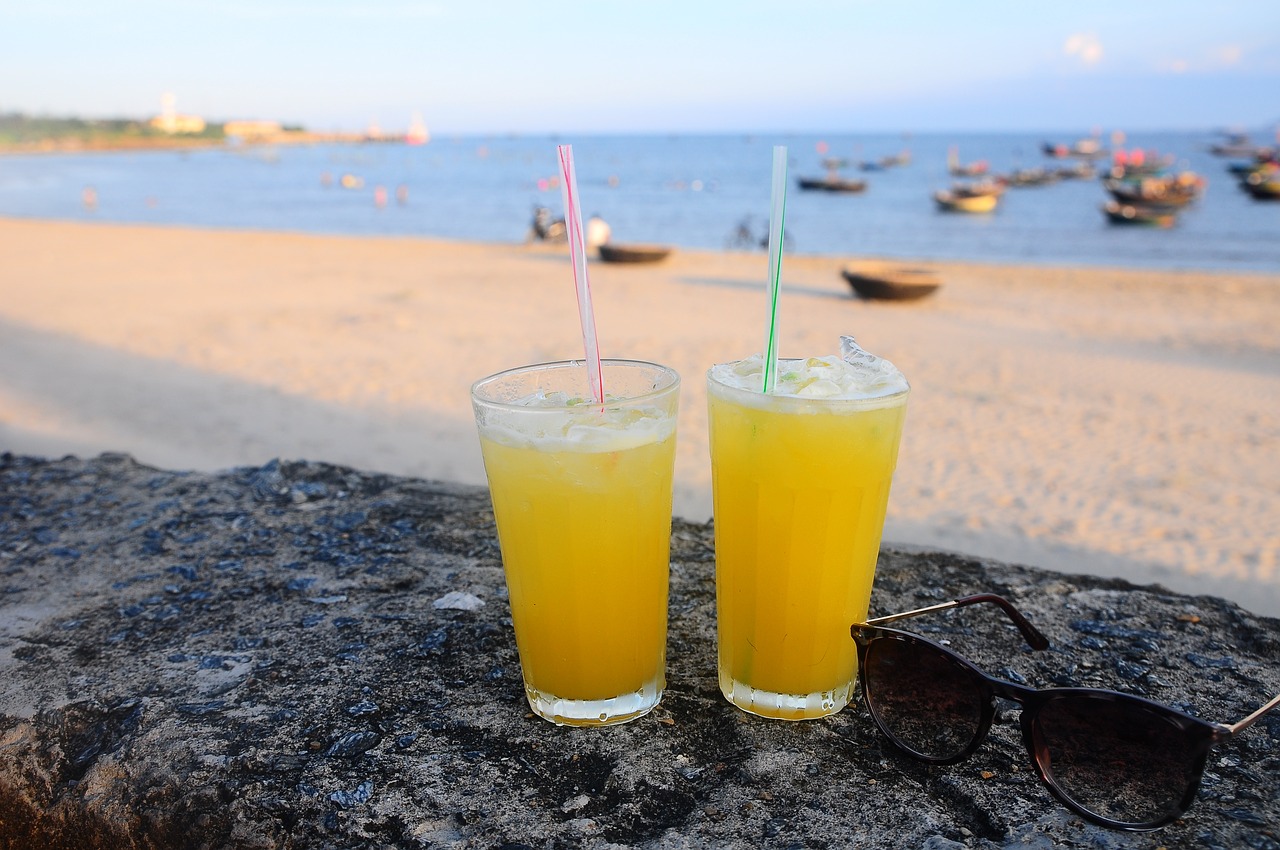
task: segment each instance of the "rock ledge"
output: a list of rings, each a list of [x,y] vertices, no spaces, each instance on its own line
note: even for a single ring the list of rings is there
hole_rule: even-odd
[[[749,718],[722,700],[715,679],[713,557],[711,527],[677,522],[673,532],[668,691],[654,714],[604,731],[557,728],[526,712],[487,492],[482,489],[370,474],[323,464],[279,462],[212,475],[149,469],[122,455],[51,461],[0,455],[0,848],[60,848],[775,847],[1280,847],[1280,716],[1272,715],[1213,753],[1198,800],[1185,819],[1153,836],[1109,832],[1082,822],[1057,805],[1038,782],[1020,741],[1016,711],[1002,712],[988,741],[969,762],[949,768],[924,768],[888,750],[858,703],[825,721],[791,724]],[[1014,600],[1055,644],[1047,653],[1031,653],[998,615],[974,609],[913,621],[911,628],[941,635],[986,670],[1035,685],[1093,685],[1148,695],[1218,721],[1235,721],[1280,690],[1280,624],[1219,600],[936,553],[884,550],[872,610],[903,610],[975,592],[996,591]]]

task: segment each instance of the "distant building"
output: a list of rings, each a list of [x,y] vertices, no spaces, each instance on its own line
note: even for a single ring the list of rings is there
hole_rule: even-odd
[[[229,137],[234,137],[244,140],[250,140],[276,136],[280,135],[283,131],[282,125],[275,121],[247,120],[229,121],[224,124],[223,130],[225,135]]]
[[[184,115],[174,115],[170,116],[157,116],[148,123],[153,128],[169,134],[200,134],[206,129],[206,121],[198,116]]]
[[[206,129],[206,121],[199,116],[187,115],[181,115],[176,112],[176,100],[173,94],[166,93],[162,98],[162,111],[160,115],[152,119],[149,124],[152,128],[168,134],[200,134]]]

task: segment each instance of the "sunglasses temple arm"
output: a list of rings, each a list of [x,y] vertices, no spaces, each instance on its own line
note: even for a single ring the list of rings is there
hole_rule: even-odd
[[[1280,706],[1280,695],[1277,695],[1264,705],[1243,719],[1233,724],[1226,724],[1226,728],[1230,730],[1233,735],[1253,724],[1268,712]]]
[[[1038,650],[1047,649],[1050,645],[1048,639],[1025,618],[1010,602],[997,594],[978,594],[911,611],[880,617],[866,621],[866,625],[876,626],[924,614],[981,603],[997,604],[1014,623],[1032,648]]]

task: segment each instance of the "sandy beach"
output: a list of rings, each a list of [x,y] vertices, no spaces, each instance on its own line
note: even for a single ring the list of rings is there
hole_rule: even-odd
[[[914,387],[885,536],[888,541],[1225,596],[1256,612],[1280,616],[1280,274],[1222,274],[940,263],[945,287],[927,301],[898,304],[855,300],[839,274],[842,258],[787,257],[784,262],[780,352],[784,357],[832,353],[842,332],[899,365]],[[302,457],[404,475],[479,484],[485,480],[467,394],[472,380],[510,366],[582,354],[568,254],[556,246],[490,245],[410,239],[333,237],[0,219],[0,451],[50,456],[120,451],[162,468],[211,470]],[[694,521],[710,518],[704,374],[708,365],[761,350],[765,310],[763,254],[678,252],[660,266],[590,266],[603,354],[660,361],[683,375],[675,513]]]

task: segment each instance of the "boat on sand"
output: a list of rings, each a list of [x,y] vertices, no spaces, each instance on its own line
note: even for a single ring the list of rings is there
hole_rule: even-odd
[[[598,246],[601,261],[612,263],[649,263],[658,262],[667,258],[672,253],[672,248],[668,246],[649,244],[635,244],[605,243]]]
[[[932,294],[940,288],[942,282],[938,273],[930,269],[904,266],[881,262],[870,261],[847,265],[840,273],[850,285],[856,296],[866,299],[891,300],[915,300]]]

